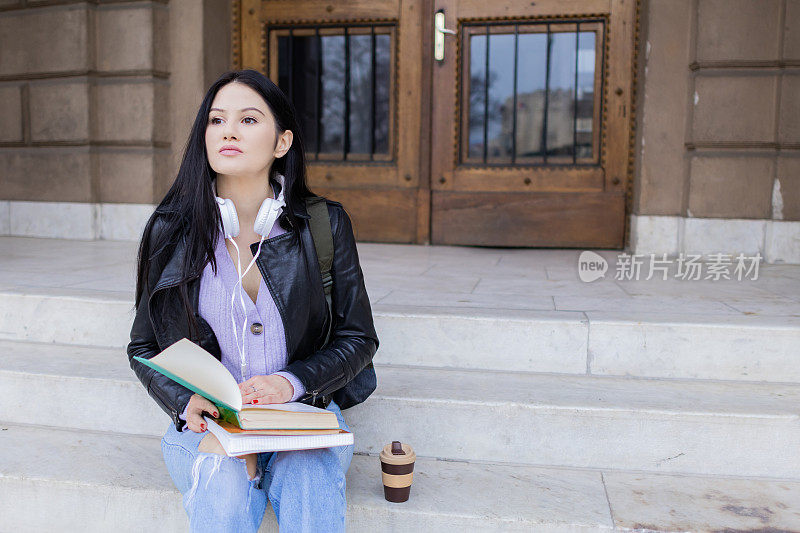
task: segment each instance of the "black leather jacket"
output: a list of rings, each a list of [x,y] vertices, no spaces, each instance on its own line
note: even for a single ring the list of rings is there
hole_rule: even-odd
[[[326,408],[331,394],[344,386],[371,361],[379,345],[358,256],[350,218],[340,203],[327,200],[334,245],[332,303],[333,325],[328,345],[322,349],[329,318],[315,250],[308,223],[309,216],[302,201],[293,211],[300,224],[281,235],[264,240],[256,263],[280,313],[286,336],[288,363],[284,369],[296,375],[308,392],[297,401]],[[132,356],[151,358],[185,336],[221,360],[221,352],[217,339],[210,326],[198,313],[200,274],[189,280],[187,287],[193,312],[201,333],[190,337],[188,321],[178,291],[178,284],[182,278],[181,268],[185,247],[185,233],[183,239],[151,259],[149,281],[144,288],[131,330],[127,353],[132,368],[150,395],[172,419],[177,430],[181,431],[185,422],[179,417],[194,392],[137,361]],[[151,231],[156,232],[164,225],[157,219]],[[251,244],[251,251],[255,255],[258,242]],[[291,219],[281,216],[289,225]]]

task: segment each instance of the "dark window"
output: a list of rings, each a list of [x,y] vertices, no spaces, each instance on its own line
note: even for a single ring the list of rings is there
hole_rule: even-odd
[[[392,26],[383,24],[340,26],[293,26],[289,28],[271,27],[277,35],[278,85],[290,98],[298,114],[309,158],[313,160],[367,160],[378,159],[385,161],[386,157],[374,158],[376,154],[390,154],[391,36]]]
[[[467,109],[462,146],[463,162],[469,163],[517,165],[534,164],[596,164],[599,151],[598,121],[600,101],[599,88],[602,72],[596,54],[602,38],[603,22],[586,20],[579,22],[554,22],[541,24],[478,23],[465,25],[464,44],[466,61],[463,93]]]

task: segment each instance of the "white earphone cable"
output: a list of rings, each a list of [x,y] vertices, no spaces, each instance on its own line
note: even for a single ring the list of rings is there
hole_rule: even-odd
[[[232,290],[230,313],[237,350],[240,356],[241,378],[244,382],[247,378],[246,339],[247,317],[247,313],[243,295],[243,278],[255,263],[265,239],[271,231],[271,227],[267,227],[260,230],[266,233],[261,235],[257,250],[243,274],[241,268],[241,256],[239,248],[233,237],[225,237],[231,240],[237,252],[237,269],[238,279]],[[234,303],[237,292],[236,293],[237,286],[239,290],[238,294],[244,318],[242,327],[241,338],[242,342],[240,347],[234,315]],[[277,198],[281,203],[277,210],[279,213],[283,205],[281,193]],[[273,198],[275,197],[273,188]]]
[[[255,255],[243,273],[241,271],[241,260],[240,251],[237,244],[232,238],[230,239],[237,251],[237,256],[238,264],[237,268],[238,274],[238,279],[232,291],[231,308],[231,319],[233,327],[237,349],[240,355],[242,376],[242,381],[246,380],[246,375],[247,361],[245,352],[246,348],[246,344],[245,339],[247,322],[246,309],[242,292],[243,288],[242,283],[243,278],[253,265],[260,254],[262,244],[266,236],[262,235]],[[236,333],[236,326],[233,311],[233,304],[236,293],[237,285],[239,289],[238,293],[244,317],[242,329],[242,343],[240,349],[238,336]]]
[[[240,251],[235,241],[231,237],[230,239],[237,251],[237,258],[238,262],[237,271],[239,278],[234,286],[231,295],[231,302],[230,313],[237,351],[240,356],[241,373],[242,374],[241,378],[244,382],[246,374],[246,360],[244,352],[245,338],[244,340],[245,330],[243,326],[242,335],[242,343],[240,347],[235,320],[233,308],[236,295],[236,290],[237,286],[241,280],[241,262]],[[239,294],[242,307],[245,317],[244,324],[246,324],[246,310],[244,302],[240,292]]]

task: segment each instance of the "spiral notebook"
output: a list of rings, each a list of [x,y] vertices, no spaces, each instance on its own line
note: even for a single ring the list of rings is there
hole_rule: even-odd
[[[238,456],[253,453],[307,449],[324,448],[336,446],[346,446],[354,443],[353,433],[340,428],[337,433],[329,434],[285,435],[269,435],[249,434],[241,432],[233,433],[226,430],[212,418],[208,416],[204,416],[209,431],[216,436],[228,456]]]

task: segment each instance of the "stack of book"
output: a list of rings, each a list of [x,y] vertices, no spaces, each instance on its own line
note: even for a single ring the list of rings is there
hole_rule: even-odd
[[[220,416],[216,418],[204,416],[209,431],[215,435],[229,456],[237,456],[253,453],[320,448],[353,444],[353,434],[339,427],[338,419],[332,411],[297,402],[279,404],[243,405],[239,386],[234,378],[219,360],[198,345],[184,338],[169,347],[151,359],[134,356],[135,359],[210,400],[218,408]]]

